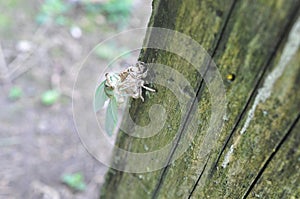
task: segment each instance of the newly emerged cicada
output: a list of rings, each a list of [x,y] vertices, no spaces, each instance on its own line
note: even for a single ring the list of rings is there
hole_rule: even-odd
[[[99,111],[104,105],[107,100],[110,100],[107,108],[106,115],[106,131],[111,134],[115,127],[117,122],[117,110],[119,105],[125,102],[126,97],[131,97],[136,99],[141,98],[142,101],[144,101],[144,97],[142,95],[142,88],[151,92],[155,92],[155,90],[144,85],[145,83],[144,79],[147,75],[147,68],[144,62],[138,62],[134,65],[131,65],[125,70],[119,73],[105,73],[105,80],[100,84],[96,90],[94,105],[95,112]]]

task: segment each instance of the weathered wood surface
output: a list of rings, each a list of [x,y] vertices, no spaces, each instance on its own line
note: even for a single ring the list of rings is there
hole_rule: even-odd
[[[222,1],[196,0],[178,1],[153,0],[153,12],[149,26],[168,28],[187,34],[202,45],[213,58],[224,80],[228,102],[226,119],[219,137],[215,142],[215,146],[208,156],[199,159],[198,155],[201,148],[201,141],[206,132],[210,114],[210,95],[200,75],[185,61],[167,52],[148,49],[141,54],[141,61],[165,64],[180,72],[191,84],[197,94],[199,101],[198,110],[200,123],[198,129],[198,133],[193,143],[183,156],[167,167],[157,171],[139,174],[121,172],[110,169],[107,175],[105,184],[101,193],[103,198],[296,198],[300,196],[300,174],[299,169],[300,139],[299,135],[300,99],[300,51],[299,47],[300,23],[299,15],[300,5],[300,0],[278,0],[236,1],[232,0]],[[175,136],[179,127],[180,115],[176,110],[177,102],[169,99],[174,98],[173,94],[163,87],[155,85],[158,92],[144,103],[137,101],[132,102],[131,113],[137,123],[143,125],[149,122],[148,111],[152,104],[161,104],[165,106],[168,116],[166,125],[159,134],[152,138],[142,139],[137,139],[120,132],[118,138],[117,145],[121,148],[135,152],[146,152],[145,145],[151,150],[159,149]],[[226,81],[227,74],[235,74],[236,78],[232,81]],[[114,158],[115,164],[119,163]]]

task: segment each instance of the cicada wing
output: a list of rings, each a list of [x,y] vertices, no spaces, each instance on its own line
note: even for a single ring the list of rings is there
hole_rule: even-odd
[[[94,111],[97,112],[104,106],[105,101],[109,100],[108,99],[108,97],[104,90],[105,88],[105,81],[103,81],[97,88],[95,93],[94,104]]]
[[[109,104],[108,105],[106,113],[105,125],[105,129],[109,136],[111,136],[116,128],[117,127],[118,119],[118,106],[117,102],[115,98],[112,98]]]

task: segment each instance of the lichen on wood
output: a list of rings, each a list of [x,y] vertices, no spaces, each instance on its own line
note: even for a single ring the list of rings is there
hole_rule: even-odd
[[[299,150],[294,148],[297,143],[295,130],[289,130],[290,127],[296,128],[298,124],[293,126],[300,113],[300,94],[297,86],[300,82],[300,55],[298,46],[294,52],[288,55],[286,48],[293,48],[293,45],[289,46],[289,38],[298,19],[300,4],[300,0],[276,1],[259,0],[255,1],[215,1],[205,0],[175,1],[153,0],[153,14],[148,26],[167,28],[181,32],[189,36],[202,45],[213,58],[224,81],[228,103],[227,114],[224,118],[224,125],[219,137],[215,141],[215,148],[205,157],[199,156],[201,152],[201,144],[206,132],[211,113],[210,94],[201,76],[188,62],[171,53],[154,49],[143,49],[140,59],[145,62],[158,63],[170,66],[188,79],[197,94],[199,101],[197,111],[200,116],[198,124],[198,133],[193,142],[183,156],[167,167],[160,170],[139,174],[122,172],[110,169],[106,177],[106,182],[102,190],[102,198],[240,198],[249,196],[256,197],[265,195],[277,197],[278,196],[295,197],[299,191],[295,182],[299,182],[299,175],[295,174],[296,170],[284,171],[286,175],[278,175],[281,180],[272,175],[272,171],[281,172],[274,165],[280,164],[282,168],[290,168],[290,165],[296,165],[295,160],[286,156],[298,154]],[[136,123],[144,126],[149,122],[148,111],[153,104],[160,104],[164,106],[168,115],[165,126],[157,136],[143,140],[131,137],[121,131],[118,136],[116,145],[121,148],[135,152],[146,152],[162,147],[175,136],[179,127],[180,114],[177,110],[178,104],[172,93],[162,86],[154,85],[158,92],[144,103],[132,100],[130,112]],[[144,40],[148,42],[154,39],[149,32]],[[118,165],[118,159],[123,158],[115,154],[113,161]],[[235,78],[231,80],[226,79],[229,74],[234,74]],[[269,179],[276,184],[276,190],[272,188]],[[287,139],[282,145],[284,148],[277,145]],[[291,190],[284,191],[289,185]],[[288,139],[284,136],[291,134]]]

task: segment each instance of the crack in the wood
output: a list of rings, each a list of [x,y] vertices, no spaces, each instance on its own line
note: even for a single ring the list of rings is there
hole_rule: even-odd
[[[242,199],[246,199],[249,195],[252,190],[262,175],[272,160],[280,149],[284,143],[288,138],[291,134],[292,131],[299,121],[300,117],[300,113],[299,112],[296,118],[292,123],[290,127],[286,133],[274,149],[271,154],[267,159],[266,161],[261,168],[255,178],[251,183],[242,197]]]
[[[213,165],[210,173],[210,177],[213,175],[216,170],[221,157],[227,146],[231,138],[236,131],[238,126],[245,115],[247,111],[247,110],[256,94],[267,70],[271,64],[280,46],[286,37],[287,37],[288,33],[289,32],[285,30],[290,30],[298,15],[300,4],[298,4],[293,11],[287,24],[285,28],[281,29],[283,30],[280,37],[279,37],[278,41],[275,46],[273,51],[268,59],[266,63],[263,67],[261,75],[258,75],[258,80],[250,96],[241,112],[238,116],[236,122],[233,127],[229,135],[226,139],[224,144],[219,154],[218,155],[217,159]]]
[[[193,108],[196,104],[196,99],[200,98],[200,96],[202,93],[204,82],[204,78],[208,70],[212,60],[212,58],[207,65],[204,75],[204,77],[202,77],[201,83],[197,87],[196,98],[193,100],[192,105],[188,112],[187,117],[187,118],[184,123],[182,128],[176,139],[176,143],[175,147],[172,148],[169,156],[167,160],[167,164],[168,166],[164,167],[161,173],[160,177],[156,186],[153,193],[152,198],[153,199],[157,198],[159,191],[167,173],[170,167],[169,164],[172,159],[174,153],[175,153],[177,146],[178,142],[179,142],[181,137],[188,122],[191,111],[195,109]],[[234,0],[229,10],[228,14],[226,18],[219,37],[212,53],[211,58],[215,57],[216,52],[219,47],[220,44],[227,25],[232,14],[235,6],[238,0]],[[200,175],[198,178],[196,184],[200,179],[202,175],[202,171]],[[192,194],[190,192],[189,196],[190,198]],[[194,188],[193,190],[197,187],[194,184]],[[204,168],[205,170],[206,166],[206,164]]]
[[[210,156],[209,156],[206,161],[204,166],[197,180],[192,189],[190,195],[189,193],[188,199],[190,199],[191,198],[193,194],[196,189],[196,187],[197,187],[202,176],[203,175],[207,165],[210,158]]]

